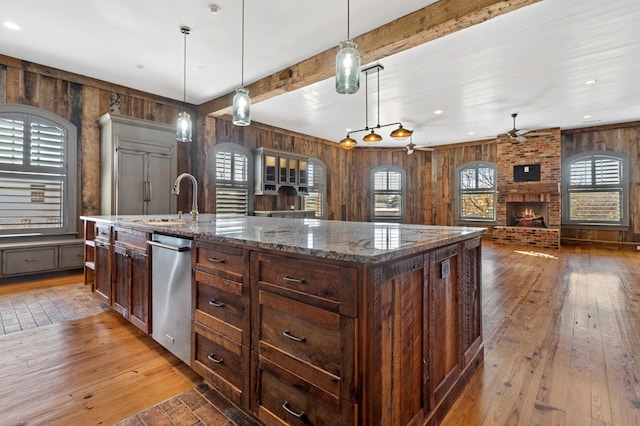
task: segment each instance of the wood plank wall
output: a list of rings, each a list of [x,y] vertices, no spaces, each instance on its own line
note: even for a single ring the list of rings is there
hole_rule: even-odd
[[[369,148],[346,151],[333,142],[253,122],[249,127],[234,126],[228,118],[207,118],[200,125],[205,127],[199,132],[207,138],[197,145],[201,148],[196,156],[197,168],[204,171],[200,178],[204,183],[206,193],[202,194],[206,211],[213,211],[215,198],[213,178],[213,162],[212,151],[217,143],[235,143],[250,150],[259,147],[298,154],[319,159],[324,163],[327,169],[327,218],[337,220],[360,221],[368,221],[371,215],[369,172],[372,168],[382,165],[391,165],[403,168],[406,172],[407,186],[406,223],[428,223],[429,218],[424,214],[431,209],[430,185],[431,173],[430,152],[418,151],[409,156],[403,148],[394,150]],[[275,201],[273,196],[256,196],[254,209],[259,210],[281,209],[294,203],[291,201]]]
[[[107,112],[116,113],[120,115],[164,123],[175,123],[179,111],[185,108],[194,115],[195,108],[169,99],[130,89],[125,87],[13,58],[0,55],[0,103],[14,103],[38,107],[56,114],[68,120],[78,128],[78,151],[77,155],[81,186],[78,191],[80,201],[78,215],[94,215],[100,213],[100,130],[98,118]],[[180,144],[178,154],[178,173],[190,170],[191,156],[190,145]],[[186,197],[182,197],[180,208],[185,211],[189,210]]]
[[[202,212],[213,212],[215,196],[213,182],[213,148],[217,143],[232,142],[251,149],[259,146],[319,158],[327,167],[328,200],[327,209],[329,220],[368,221],[372,212],[369,197],[369,170],[380,165],[395,165],[407,171],[407,223],[443,225],[457,225],[455,218],[455,173],[458,166],[471,161],[496,161],[496,140],[475,142],[439,147],[434,152],[416,151],[411,157],[402,150],[369,148],[346,151],[329,141],[257,123],[247,127],[235,127],[228,118],[196,117],[194,106],[106,82],[0,55],[0,102],[33,105],[55,113],[72,122],[79,129],[78,164],[81,174],[79,214],[92,215],[100,213],[99,116],[117,109],[121,115],[165,123],[174,123],[180,110],[185,108],[195,117],[194,144],[179,144],[179,173],[190,172],[200,181],[200,204]],[[612,151],[627,154],[630,163],[631,225],[629,231],[612,231],[577,229],[563,229],[562,238],[590,242],[602,241],[631,243],[640,241],[640,122],[562,131],[562,158],[578,152],[593,150]],[[272,209],[280,206],[271,196],[256,197],[256,209]],[[180,197],[179,209],[189,211],[188,197]]]

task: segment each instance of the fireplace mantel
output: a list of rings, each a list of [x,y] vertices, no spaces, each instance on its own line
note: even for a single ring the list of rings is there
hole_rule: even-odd
[[[507,194],[507,193],[530,194],[560,194],[559,185],[555,182],[538,182],[534,183],[509,183],[498,186],[498,193]]]

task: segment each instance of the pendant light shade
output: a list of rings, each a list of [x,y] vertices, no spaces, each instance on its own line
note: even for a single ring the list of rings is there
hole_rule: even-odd
[[[251,122],[251,115],[250,110],[251,104],[251,100],[249,96],[249,91],[244,86],[244,32],[245,10],[244,0],[242,2],[242,23],[241,30],[242,34],[241,49],[241,88],[236,89],[236,93],[233,98],[232,107],[232,114],[233,116],[232,121],[234,125],[243,126],[248,126]]]
[[[398,128],[392,131],[390,134],[391,137],[399,141],[405,140],[406,138],[410,137],[413,132],[414,131],[403,128],[402,124],[400,124]]]
[[[192,123],[190,119],[190,116],[187,112],[183,111],[178,116],[176,128],[176,137],[178,142],[192,142]],[[183,69],[183,102],[186,102],[186,39],[188,34],[190,34],[190,28],[186,26],[182,26],[180,29],[182,34],[184,35],[184,46]]]
[[[346,40],[340,43],[339,51],[336,57],[336,92],[340,94],[354,94],[359,90],[360,76],[360,65],[361,60],[356,43],[351,40]]]
[[[347,40],[342,41],[339,46],[339,50],[336,57],[335,70],[336,88],[336,92],[340,94],[354,94],[359,90],[361,58],[355,42],[349,38],[349,15],[350,9],[349,4],[349,0],[347,0]]]
[[[248,90],[243,87],[236,89],[236,93],[233,98],[232,115],[233,113],[233,124],[240,126],[246,126],[250,125],[251,121],[250,110],[251,101]]]
[[[346,150],[350,150],[354,148],[357,144],[357,142],[348,135],[342,140],[341,140],[339,144],[341,148],[345,149]]]
[[[180,142],[192,142],[192,123],[190,118],[190,114],[186,112],[181,112],[178,117],[177,124],[177,140]]]
[[[363,141],[367,143],[378,143],[382,141],[382,137],[376,133],[375,133],[373,129],[372,128],[369,134],[368,134],[363,137]]]

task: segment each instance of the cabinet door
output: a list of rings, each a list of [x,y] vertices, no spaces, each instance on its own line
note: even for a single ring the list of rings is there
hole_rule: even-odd
[[[277,183],[276,174],[277,166],[276,161],[277,163],[277,158],[275,155],[271,155],[265,154],[264,157],[264,183],[268,183],[273,184]]]
[[[300,159],[302,160],[298,160],[298,181],[299,185],[307,186],[308,182],[308,160],[304,160]]]
[[[148,256],[144,253],[132,250],[130,253],[130,293],[129,316],[130,322],[146,333],[149,334],[149,305],[150,285],[148,263]]]
[[[116,209],[115,214],[121,215],[138,214],[145,214],[146,184],[145,174],[147,161],[145,153],[141,151],[137,151],[120,148],[118,152],[117,180],[116,191]]]
[[[458,292],[458,245],[438,249],[430,253],[428,289],[428,327],[426,327],[428,346],[429,382],[427,392],[430,408],[434,408],[447,394],[450,389],[456,383],[460,373],[460,336]]]
[[[102,297],[107,304],[111,305],[111,291],[110,250],[110,244],[98,241],[95,241],[95,293]]]
[[[113,280],[113,284],[112,307],[127,319],[128,315],[130,302],[129,301],[130,296],[131,274],[131,264],[130,255],[128,249],[118,245],[114,245],[114,257]]]
[[[282,183],[288,183],[288,159],[285,157],[279,157],[279,182]]]
[[[175,158],[172,156],[151,152],[148,156],[148,165],[146,170],[147,192],[147,202],[145,214],[169,214],[176,213],[176,198],[171,192],[176,176]],[[197,194],[192,194],[192,196],[197,196]]]
[[[461,243],[461,248],[462,260],[460,264],[461,271],[460,276],[461,281],[460,285],[462,317],[461,322],[461,337],[463,365],[465,366],[475,357],[478,352],[482,350],[482,326],[481,303],[481,241],[480,237]]]

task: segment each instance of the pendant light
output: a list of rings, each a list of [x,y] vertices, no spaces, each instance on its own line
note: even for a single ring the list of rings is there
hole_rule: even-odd
[[[371,144],[377,143],[382,141],[382,136],[376,133],[376,130],[384,127],[395,126],[399,127],[390,133],[390,137],[402,141],[412,136],[413,131],[403,127],[402,123],[397,122],[386,124],[380,124],[380,95],[379,72],[385,68],[380,64],[376,64],[362,70],[365,74],[365,116],[366,126],[362,129],[349,131],[344,139],[340,141],[339,145],[343,148],[349,150],[356,146],[357,142],[350,136],[353,133],[361,132],[365,131],[369,132],[363,137],[362,141]],[[368,104],[368,80],[369,72],[377,72],[377,123],[375,127],[369,127]]]
[[[192,123],[189,114],[185,111],[178,114],[176,133],[177,141],[182,142],[192,142]],[[186,102],[186,43],[187,35],[190,34],[190,28],[186,26],[182,26],[180,29],[182,34],[184,35],[184,47],[183,70],[183,102]]]
[[[339,50],[336,56],[335,72],[336,86],[336,92],[340,94],[354,94],[359,90],[360,70],[361,59],[355,42],[349,38],[349,0],[347,0],[347,40],[342,41],[339,46]]]
[[[244,31],[245,9],[244,0],[242,2],[242,24],[241,28],[242,32],[241,66],[241,87],[236,89],[236,93],[233,98],[232,111],[233,117],[232,121],[234,125],[243,126],[248,126],[251,122],[250,110],[251,102],[248,89],[244,88]]]

